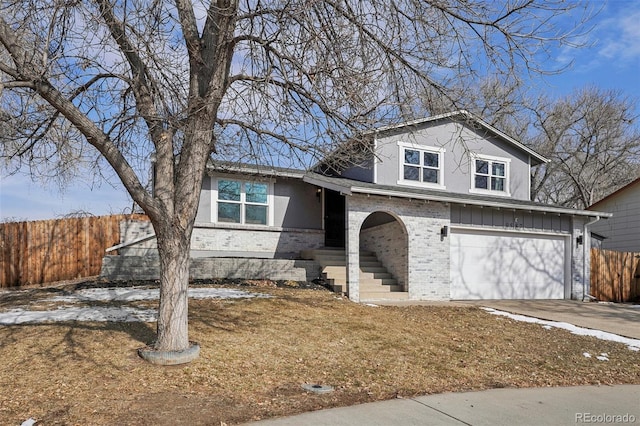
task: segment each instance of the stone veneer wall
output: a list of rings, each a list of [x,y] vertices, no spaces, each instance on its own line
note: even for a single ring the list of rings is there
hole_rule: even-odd
[[[321,268],[316,262],[308,260],[275,259],[237,258],[197,258],[191,260],[190,269],[190,279],[217,279],[226,278],[249,279],[288,280],[295,281],[312,281],[320,276]],[[143,256],[105,256],[103,259],[100,277],[111,280],[158,280],[160,276],[159,256],[149,255]]]
[[[322,247],[324,243],[324,231],[320,230],[292,229],[286,228],[238,226],[218,226],[210,224],[196,224],[193,231],[191,242],[191,257],[243,257],[266,258],[299,258],[300,251]],[[157,253],[157,248],[155,236],[125,247],[119,250],[119,254],[131,256],[141,256]],[[124,242],[142,239],[146,235],[152,235],[153,230],[148,223],[140,222],[126,222],[122,234],[128,238]]]
[[[226,227],[211,225],[197,225],[193,232],[191,243],[191,249],[195,258],[200,251],[200,256],[206,255],[211,256],[237,256],[274,258],[299,258],[300,252],[304,250],[319,248],[324,245],[324,231],[320,230],[292,229],[288,228],[234,227]]]
[[[360,236],[360,246],[362,250],[370,251],[376,254],[378,259],[389,272],[398,280],[398,284],[403,286],[406,292],[408,271],[407,262],[407,237],[406,232],[402,225],[397,220],[392,222],[362,230]]]
[[[388,197],[355,194],[346,197],[347,223],[348,236],[346,249],[348,258],[347,267],[349,298],[359,302],[359,265],[360,233],[363,222],[371,213],[379,211],[388,213],[400,220],[407,229],[408,241],[408,291],[410,300],[450,300],[450,252],[449,237],[440,237],[441,227],[450,225],[450,209],[448,204],[437,202],[428,202]]]

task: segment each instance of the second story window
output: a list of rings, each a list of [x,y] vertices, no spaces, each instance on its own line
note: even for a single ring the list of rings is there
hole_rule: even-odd
[[[399,184],[444,188],[443,179],[443,149],[427,147],[413,144],[408,144],[399,142],[400,158],[400,175]]]
[[[473,161],[473,171],[472,192],[490,192],[508,194],[508,175],[509,161],[506,159],[501,159],[477,156]]]

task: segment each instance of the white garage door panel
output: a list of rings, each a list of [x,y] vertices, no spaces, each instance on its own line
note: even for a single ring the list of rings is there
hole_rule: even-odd
[[[565,238],[555,236],[523,235],[505,233],[491,233],[479,231],[462,231],[456,230],[451,233],[451,299],[563,299],[565,284]]]

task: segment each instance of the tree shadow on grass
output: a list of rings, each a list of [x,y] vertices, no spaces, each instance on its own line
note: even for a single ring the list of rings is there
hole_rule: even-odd
[[[58,364],[70,361],[82,361],[98,365],[105,365],[105,362],[116,364],[116,359],[125,352],[123,347],[129,339],[135,342],[141,347],[150,343],[155,339],[156,333],[155,328],[151,323],[137,322],[96,322],[74,321],[63,321],[34,324],[22,324],[6,326],[0,326],[0,346],[7,348],[14,348],[24,354],[20,360],[25,364],[40,358],[45,359],[51,363]],[[119,337],[122,333],[127,334],[128,338]],[[107,352],[112,352],[111,356],[104,356]],[[86,333],[93,333],[92,338]]]

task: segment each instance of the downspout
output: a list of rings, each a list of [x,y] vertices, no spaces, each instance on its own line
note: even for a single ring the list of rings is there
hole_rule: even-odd
[[[586,222],[583,226],[583,245],[582,243],[583,249],[583,278],[582,282],[583,286],[583,294],[582,301],[584,302],[587,297],[591,300],[595,298],[585,291],[586,284],[587,264],[586,260],[588,255],[591,253],[587,253],[586,240],[587,233],[588,227],[597,222],[601,219],[600,216],[596,216],[592,221]],[[589,247],[591,247],[591,239],[589,235]]]

